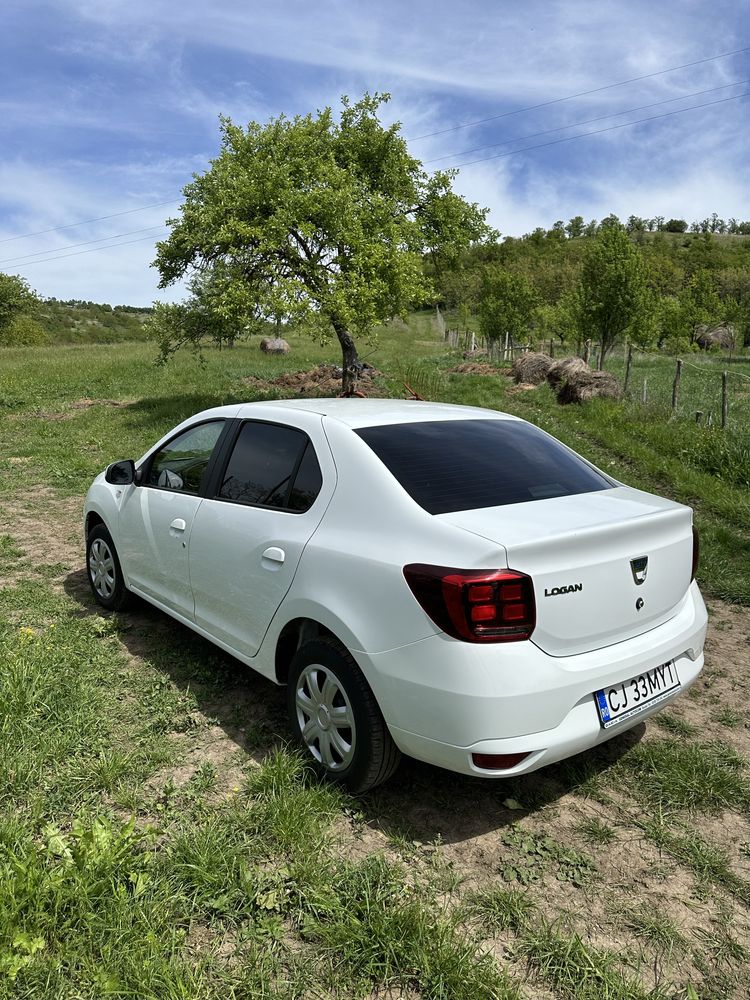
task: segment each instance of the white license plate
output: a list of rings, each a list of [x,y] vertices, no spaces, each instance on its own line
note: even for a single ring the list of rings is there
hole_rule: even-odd
[[[680,682],[674,662],[670,661],[622,683],[595,692],[594,697],[602,727],[607,729],[636,715],[647,708],[659,703],[680,687]]]

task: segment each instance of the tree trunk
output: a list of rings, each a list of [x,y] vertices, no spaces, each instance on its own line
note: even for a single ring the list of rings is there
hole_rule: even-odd
[[[342,396],[351,395],[355,389],[360,368],[360,363],[355,343],[345,326],[337,321],[333,321],[333,325],[342,350]]]

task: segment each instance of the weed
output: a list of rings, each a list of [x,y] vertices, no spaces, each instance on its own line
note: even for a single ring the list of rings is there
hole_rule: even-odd
[[[724,808],[747,809],[750,805],[750,783],[745,775],[746,761],[723,743],[686,743],[682,740],[662,739],[644,741],[631,749],[621,762],[621,768],[639,797],[666,809],[683,809],[714,812]]]
[[[474,1000],[478,996],[506,1000],[518,997],[518,990],[498,968],[488,955],[480,953],[476,943],[458,933],[458,917],[434,911],[405,884],[402,870],[388,865],[384,858],[374,857],[357,866],[344,866],[336,884],[337,908],[321,920],[307,921],[304,936],[341,962],[360,989],[370,984],[403,990],[414,989],[427,1000]]]
[[[669,733],[677,736],[690,737],[694,735],[697,731],[695,727],[679,716],[669,711],[661,712],[654,716],[654,720],[659,727]]]
[[[678,953],[683,950],[686,941],[675,924],[663,911],[651,905],[640,904],[625,913],[625,920],[626,924],[638,940],[651,947],[655,951],[669,958],[674,953]]]
[[[645,821],[640,824],[646,836],[660,848],[690,869],[696,877],[699,890],[712,882],[721,885],[746,904],[750,904],[750,883],[739,876],[732,870],[727,852],[717,845],[708,844],[693,831],[679,832],[669,827],[662,815]]]
[[[740,725],[744,717],[739,713],[728,707],[724,707],[712,715],[713,720],[728,728],[735,728]]]
[[[572,883],[575,887],[582,887],[590,882],[596,871],[596,866],[591,858],[551,837],[524,831],[519,827],[513,826],[501,836],[502,844],[511,849],[500,863],[500,873],[506,881],[517,881],[523,885],[528,885],[539,881],[548,871],[553,870],[558,880]]]
[[[473,893],[467,901],[468,912],[475,915],[488,927],[493,931],[513,930],[518,933],[525,928],[536,907],[526,891],[493,886],[491,888]]]
[[[610,825],[595,817],[590,817],[583,820],[579,823],[577,828],[590,842],[604,845],[609,844],[615,839],[615,834]]]
[[[583,941],[579,934],[566,932],[559,926],[542,920],[536,928],[528,930],[520,940],[517,947],[518,953],[525,957],[530,967],[548,984],[555,990],[556,996],[569,1000],[646,1000],[646,992],[633,980],[625,976],[617,967],[617,960],[614,955],[594,948]],[[658,994],[651,992],[648,1000],[657,1000]]]

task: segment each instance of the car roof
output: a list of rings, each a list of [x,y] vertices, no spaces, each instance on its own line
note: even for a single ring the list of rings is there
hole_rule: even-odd
[[[505,413],[482,408],[405,399],[355,398],[320,398],[276,400],[242,404],[233,415],[241,419],[253,418],[260,408],[279,410],[280,418],[284,411],[305,411],[336,420],[352,428],[391,424],[447,420],[492,419],[516,420],[520,419]]]

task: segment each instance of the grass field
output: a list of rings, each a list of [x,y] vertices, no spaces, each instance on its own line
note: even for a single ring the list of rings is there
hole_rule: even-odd
[[[746,402],[734,399],[730,433],[694,425],[686,379],[684,419],[671,420],[664,406],[604,403],[561,410],[547,389],[515,393],[505,376],[450,374],[460,358],[447,356],[426,315],[409,332],[399,326],[386,330],[370,359],[396,386],[404,379],[426,395],[511,410],[551,430],[618,478],[693,503],[704,544],[700,578],[712,612],[706,670],[696,686],[673,708],[600,749],[522,779],[486,784],[405,760],[392,783],[357,800],[316,784],[284,743],[283,693],[146,605],[122,617],[104,614],[92,604],[83,569],[80,511],[87,483],[109,460],[139,455],[157,436],[200,407],[257,396],[244,380],[337,360],[335,350],[293,339],[290,358],[265,358],[252,346],[210,353],[202,369],[187,355],[157,370],[148,344],[0,350],[0,990],[0,997],[59,1000],[86,998],[368,998],[596,1000],[746,997],[750,968],[750,733],[743,704],[750,687],[750,532]],[[671,361],[650,361],[649,386],[669,385]]]

